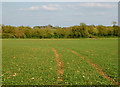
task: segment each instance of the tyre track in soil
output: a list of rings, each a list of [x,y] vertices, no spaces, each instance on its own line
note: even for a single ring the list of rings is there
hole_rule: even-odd
[[[99,69],[97,64],[95,64],[89,60],[83,57],[82,57],[76,52],[70,49],[68,50],[73,51],[71,52],[79,56],[83,59],[85,60],[90,64],[96,69],[100,72],[99,73],[109,80],[114,82],[114,85],[119,85],[119,82],[116,81],[108,76],[108,74],[104,72],[100,67]]]
[[[59,55],[56,50],[57,49],[53,48],[52,49],[56,57],[57,62],[59,67],[58,66],[58,71],[59,77],[58,78],[57,85],[61,85],[60,84],[63,80],[64,68],[63,62],[60,60]]]

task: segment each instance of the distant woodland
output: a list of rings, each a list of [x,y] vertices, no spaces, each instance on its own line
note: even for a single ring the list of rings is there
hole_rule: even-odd
[[[52,25],[42,26],[35,26],[32,28],[28,26],[27,27],[23,26],[17,26],[19,27],[4,25],[0,26],[3,28],[1,30],[2,34],[2,38],[41,38],[39,39],[44,38],[90,38],[105,37],[118,37],[119,33],[119,31],[120,27],[114,24],[112,25],[114,26],[109,26],[97,25],[99,26],[91,25],[87,25],[84,23],[80,23],[80,25],[73,26],[69,27],[62,27],[62,28],[58,26],[54,27]]]

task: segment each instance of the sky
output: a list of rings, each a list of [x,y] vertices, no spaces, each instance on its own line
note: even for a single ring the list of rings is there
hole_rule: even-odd
[[[54,26],[68,27],[69,26],[79,25],[82,21],[83,22],[89,25],[89,24],[100,25],[112,25],[112,22],[115,21],[117,22],[118,20],[118,3],[116,2],[3,2],[2,5],[2,24],[16,26],[22,26],[20,25],[27,26],[42,26],[50,24]]]
[[[2,2],[119,2],[119,0],[0,0]]]

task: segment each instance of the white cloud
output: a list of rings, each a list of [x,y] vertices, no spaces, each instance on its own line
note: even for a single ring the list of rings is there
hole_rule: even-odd
[[[66,7],[74,9],[79,9],[81,7],[87,7],[92,8],[96,7],[101,8],[113,8],[118,6],[114,4],[104,3],[96,3],[98,2],[94,3],[96,2],[92,3],[94,2],[90,2],[88,3],[84,3],[74,4],[70,4],[66,5]],[[37,6],[33,6],[26,8],[20,8],[19,10],[23,11],[26,10],[40,10],[40,9],[52,11],[59,10],[61,10],[63,7],[58,4],[49,4],[47,5]]]
[[[19,10],[23,11],[26,10],[39,10],[41,8],[36,6],[32,6],[28,8],[20,8]]]
[[[61,10],[62,9],[59,5],[55,4],[52,4],[48,5],[44,5],[40,7],[46,10],[52,11],[57,10]]]
[[[59,10],[63,9],[57,4],[51,4],[47,5],[43,5],[38,7],[39,6],[32,6],[28,8],[20,8],[19,10],[23,11],[26,10],[38,10],[42,9],[52,11]]]
[[[79,3],[81,4],[72,5],[68,5],[66,6],[74,9],[78,9],[80,7],[88,7],[95,8],[93,7],[106,8],[112,8],[116,7],[116,6],[112,4],[102,3]]]
[[[27,9],[32,10],[39,10],[40,8],[41,7],[33,6]]]
[[[114,5],[110,4],[98,3],[84,3],[86,4],[82,4],[81,6],[86,7],[94,7],[107,8],[113,8]]]

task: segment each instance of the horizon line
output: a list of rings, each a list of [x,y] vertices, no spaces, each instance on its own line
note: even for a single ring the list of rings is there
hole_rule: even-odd
[[[68,26],[62,26],[50,24],[42,25],[14,25],[6,24],[2,24],[0,25],[11,26],[19,27],[19,26],[32,27],[33,28],[35,26],[43,26],[52,25],[54,27],[58,26],[59,27],[63,27],[61,28],[66,27],[79,26],[81,24],[76,24]],[[109,25],[99,24],[86,24],[87,26],[92,25],[99,26],[97,25],[109,26],[113,26],[113,24]],[[115,24],[118,25],[118,24],[119,23]]]

